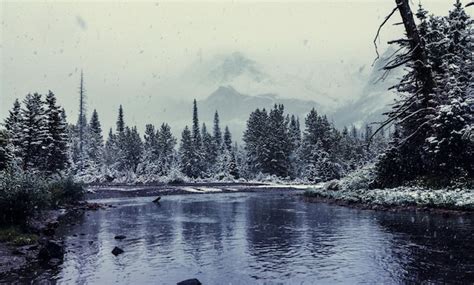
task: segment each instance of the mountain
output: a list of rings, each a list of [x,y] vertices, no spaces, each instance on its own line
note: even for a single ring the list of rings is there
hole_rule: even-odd
[[[128,123],[141,127],[148,123],[160,124],[165,121],[170,124],[175,135],[179,137],[184,125],[190,125],[192,118],[192,98],[196,98],[198,102],[200,121],[206,123],[209,129],[212,125],[214,112],[218,109],[222,126],[228,125],[236,140],[241,140],[249,114],[257,108],[271,109],[274,104],[285,104],[285,112],[299,116],[302,127],[305,115],[314,107],[319,113],[326,114],[339,128],[353,124],[360,127],[367,123],[383,120],[382,113],[388,109],[387,105],[395,99],[395,94],[387,89],[397,82],[401,72],[389,74],[384,80],[379,80],[384,74],[382,68],[392,51],[388,50],[374,66],[357,65],[353,63],[321,61],[300,65],[283,65],[256,60],[238,52],[201,58],[187,67],[184,71],[162,81],[162,85],[152,86],[149,93],[124,102]]]
[[[295,98],[314,101],[318,103],[320,107],[326,111],[333,110],[354,99],[355,94],[359,93],[361,87],[365,81],[368,72],[366,68],[355,63],[340,61],[335,62],[328,59],[322,59],[312,62],[296,62],[291,59],[266,59],[261,57],[257,60],[239,52],[235,52],[228,54],[219,54],[208,57],[200,56],[198,60],[188,66],[177,79],[177,85],[188,87],[191,91],[184,91],[180,92],[194,92],[202,95],[211,93],[220,86],[232,86],[237,90],[245,94],[276,94],[282,98]]]
[[[371,72],[359,94],[355,97],[356,99],[347,103],[328,115],[334,119],[337,126],[341,127],[345,125],[353,125],[360,127],[367,123],[379,122],[385,119],[384,113],[390,109],[390,104],[394,102],[397,94],[389,89],[398,83],[402,73],[401,69],[392,71],[386,75],[383,67],[386,63],[390,55],[394,53],[393,49],[388,49],[374,65],[371,70]]]
[[[220,86],[205,99],[198,101],[199,112],[201,120],[210,123],[212,122],[214,113],[217,110],[220,116],[222,126],[228,125],[236,139],[240,140],[246,127],[246,122],[250,113],[257,108],[264,108],[268,110],[272,108],[275,104],[284,104],[286,113],[294,114],[300,116],[300,120],[313,108],[319,109],[320,105],[314,101],[297,99],[281,98],[275,94],[264,94],[252,95],[242,94],[233,87],[229,86]]]

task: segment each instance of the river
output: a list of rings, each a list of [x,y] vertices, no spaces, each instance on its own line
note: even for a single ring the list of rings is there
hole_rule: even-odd
[[[164,196],[159,205],[152,203],[150,197],[101,199],[115,208],[87,212],[74,223],[61,227],[59,233],[65,240],[67,251],[63,262],[58,268],[38,271],[34,274],[16,279],[22,282],[39,281],[68,284],[174,284],[187,278],[197,278],[204,284],[367,284],[442,283],[474,283],[474,217],[470,215],[451,215],[422,212],[383,212],[355,209],[320,203],[308,203],[295,193],[274,192],[270,193],[233,193],[176,195]],[[117,257],[110,253],[116,245],[126,251]],[[117,235],[126,235],[124,240],[113,239]]]

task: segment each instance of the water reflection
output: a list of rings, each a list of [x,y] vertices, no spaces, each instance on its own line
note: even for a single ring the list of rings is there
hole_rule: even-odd
[[[21,282],[48,280],[52,283],[105,284],[174,284],[178,281],[189,278],[198,278],[205,284],[246,284],[281,283],[286,284],[341,283],[347,284],[364,283],[415,283],[474,282],[474,241],[472,216],[452,217],[430,214],[373,212],[303,202],[297,196],[255,193],[236,193],[232,194],[170,196],[163,199],[161,205],[152,204],[149,198],[139,198],[111,201],[117,208],[87,213],[74,224],[62,228],[68,248],[64,263],[56,270],[40,271],[38,276],[22,276]],[[115,245],[123,248],[126,252],[116,258],[110,252]],[[114,236],[120,234],[128,236],[124,241],[115,240]]]

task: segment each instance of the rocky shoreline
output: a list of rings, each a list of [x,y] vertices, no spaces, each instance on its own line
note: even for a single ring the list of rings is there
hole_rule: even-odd
[[[72,223],[78,216],[83,214],[86,210],[94,210],[106,208],[105,205],[93,203],[82,202],[77,204],[64,207],[60,209],[44,211],[29,219],[23,229],[33,235],[37,236],[37,240],[33,244],[23,245],[17,245],[7,242],[0,242],[0,279],[6,276],[14,276],[24,271],[29,271],[39,267],[54,267],[61,263],[65,252],[63,240],[56,236],[56,229],[62,224]]]

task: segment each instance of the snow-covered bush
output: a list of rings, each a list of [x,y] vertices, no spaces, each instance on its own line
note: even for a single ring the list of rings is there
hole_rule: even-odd
[[[368,189],[370,185],[373,181],[375,177],[375,168],[374,164],[369,164],[350,173],[345,177],[340,180],[339,182],[341,189],[350,190],[364,189]]]
[[[182,184],[188,181],[188,177],[181,172],[179,168],[180,167],[172,167],[167,175],[162,178],[162,182],[169,184]]]

